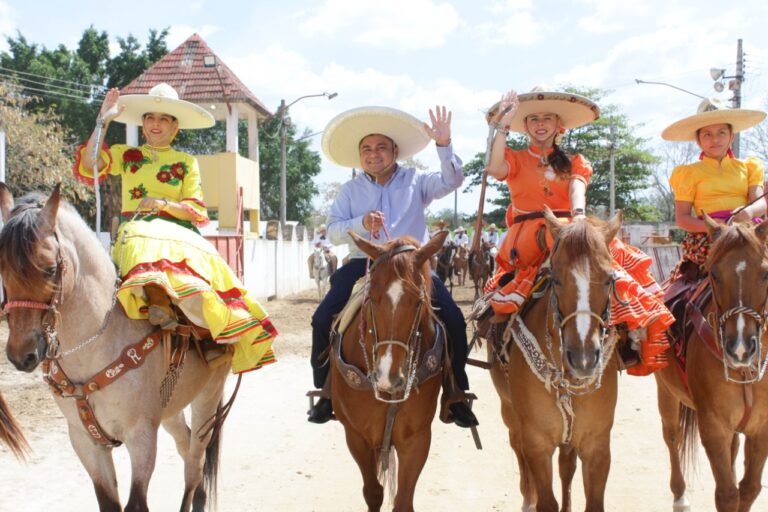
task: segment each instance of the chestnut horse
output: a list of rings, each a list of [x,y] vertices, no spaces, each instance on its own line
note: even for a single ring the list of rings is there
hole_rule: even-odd
[[[570,484],[576,469],[576,454],[582,459],[587,511],[602,511],[605,490],[610,464],[610,437],[617,396],[617,367],[614,355],[615,333],[610,326],[611,301],[615,298],[614,277],[609,244],[621,226],[621,211],[608,224],[594,218],[562,225],[549,209],[545,209],[546,224],[555,241],[550,258],[551,264],[549,285],[534,292],[536,297],[505,325],[495,324],[489,337],[496,342],[487,343],[492,378],[501,400],[502,419],[509,430],[509,440],[518,460],[524,511],[555,512],[558,506],[553,490],[553,453],[560,446],[560,471],[564,511],[570,510]]]
[[[53,396],[67,421],[71,444],[92,480],[100,511],[121,511],[111,447],[124,443],[131,458],[132,481],[126,511],[147,511],[147,488],[155,465],[158,427],[162,425],[171,434],[184,461],[185,486],[180,510],[202,510],[215,490],[220,435],[217,429],[209,430],[210,421],[217,414],[230,364],[229,351],[220,356],[227,362],[216,366],[207,364],[193,349],[178,364],[177,381],[165,405],[160,395],[161,386],[168,373],[163,350],[150,350],[159,344],[156,330],[146,321],[130,320],[116,301],[117,269],[97,238],[71,206],[61,201],[58,185],[50,197],[25,197],[16,205],[7,187],[0,183],[0,207],[5,224],[0,234],[0,272],[6,290],[9,337],[5,353],[19,371],[32,372],[42,361],[49,384],[64,386]],[[183,408],[191,406],[191,425],[187,425]],[[113,382],[96,381],[95,375]],[[64,387],[66,377],[71,387]]]
[[[672,471],[670,485],[674,498],[674,511],[689,510],[684,477],[681,464],[692,447],[697,425],[700,438],[708,457],[715,481],[715,506],[718,512],[748,511],[761,490],[761,477],[768,453],[768,380],[762,378],[768,361],[768,342],[764,329],[767,317],[768,287],[768,222],[757,225],[741,224],[726,227],[705,216],[708,231],[713,243],[706,264],[714,298],[704,314],[714,329],[711,335],[694,328],[688,340],[685,367],[688,387],[683,381],[679,367],[675,364],[656,372],[659,409],[662,420],[664,438],[669,450]],[[745,470],[741,481],[737,484],[735,461],[739,446],[739,432],[745,435]]]
[[[454,274],[457,276],[458,286],[465,286],[466,277],[468,270],[468,250],[467,246],[462,244],[457,247],[453,260]]]
[[[29,450],[29,446],[21,430],[13,416],[2,394],[0,394],[0,443],[4,444],[18,459],[25,460]]]
[[[491,276],[491,259],[490,246],[487,242],[483,241],[477,251],[471,250],[468,257],[468,272],[474,284],[474,299],[476,300],[483,292],[486,282]]]
[[[390,495],[394,494],[394,512],[412,512],[415,487],[428,455],[431,441],[431,424],[435,415],[441,382],[442,355],[445,349],[445,334],[432,311],[430,298],[432,283],[428,261],[443,245],[447,232],[443,230],[420,249],[414,239],[407,237],[399,238],[382,246],[367,241],[350,232],[355,244],[374,261],[365,279],[363,304],[346,329],[341,325],[342,334],[334,335],[331,360],[331,392],[336,416],[345,428],[348,447],[362,474],[364,499],[370,512],[380,512],[383,501],[384,489],[382,482],[388,482]]]

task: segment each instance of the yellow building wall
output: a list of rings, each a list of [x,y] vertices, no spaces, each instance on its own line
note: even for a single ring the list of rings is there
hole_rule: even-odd
[[[231,152],[225,152],[213,155],[198,155],[197,158],[200,168],[203,193],[207,207],[218,211],[220,229],[229,230],[235,229],[237,225],[236,213],[237,205],[237,193],[239,187],[243,187],[243,207],[245,211],[249,211],[252,232],[259,233],[259,212],[260,196],[259,173],[258,166],[256,162]]]

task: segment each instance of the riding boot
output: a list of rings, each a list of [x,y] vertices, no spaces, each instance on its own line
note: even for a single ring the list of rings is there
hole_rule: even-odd
[[[144,287],[144,291],[146,295],[149,305],[148,312],[149,316],[148,319],[151,324],[158,326],[164,330],[174,330],[179,324],[177,316],[172,307],[170,299],[163,288],[157,285],[149,284]]]
[[[329,374],[321,391],[321,397],[314,406],[307,411],[309,423],[322,424],[327,422],[332,419],[336,419],[333,413],[333,407],[331,399],[331,385],[330,374]]]

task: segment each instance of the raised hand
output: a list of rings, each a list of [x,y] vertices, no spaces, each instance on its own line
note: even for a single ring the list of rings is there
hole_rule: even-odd
[[[509,124],[514,117],[519,106],[519,100],[515,90],[510,90],[503,95],[499,104],[498,110],[492,114],[491,122],[504,126]]]
[[[120,95],[119,88],[113,88],[108,90],[106,94],[100,110],[99,116],[105,123],[111,121],[123,112],[125,108],[124,106],[118,106],[118,102]]]
[[[452,117],[452,111],[447,111],[445,106],[436,106],[434,114],[430,108],[429,113],[432,127],[425,123],[423,125],[428,135],[440,146],[447,146],[451,140],[451,130],[450,126]]]

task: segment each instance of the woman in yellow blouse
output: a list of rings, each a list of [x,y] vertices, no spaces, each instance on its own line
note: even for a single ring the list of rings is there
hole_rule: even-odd
[[[113,257],[123,279],[117,297],[130,318],[147,320],[163,329],[173,329],[179,323],[173,306],[181,310],[190,322],[210,330],[213,339],[220,343],[234,344],[233,371],[237,373],[258,368],[275,360],[271,345],[276,332],[261,306],[253,300],[215,248],[200,235],[197,227],[209,222],[203,198],[198,163],[194,156],[173,149],[171,145],[180,128],[195,129],[212,127],[215,121],[208,112],[194,104],[179,99],[173,87],[163,83],[154,87],[145,95],[121,95],[117,89],[108,90],[100,112],[104,133],[112,120],[141,125],[145,143],[138,147],[121,144],[101,147],[97,162],[93,161],[94,134],[78,153],[74,171],[77,178],[93,184],[95,165],[101,181],[109,174],[120,176],[122,184],[122,223],[113,250]]]
[[[762,111],[724,108],[717,99],[705,99],[701,103],[696,114],[673,123],[662,132],[662,138],[671,141],[695,141],[702,151],[698,162],[679,166],[674,169],[670,178],[670,184],[675,197],[675,215],[677,225],[688,232],[683,243],[683,265],[687,260],[701,267],[705,262],[709,246],[705,224],[702,218],[702,212],[706,212],[709,216],[722,221],[731,220],[741,222],[761,217],[766,213],[766,201],[757,199],[763,194],[764,171],[762,162],[756,158],[740,160],[734,158],[730,148],[736,134],[761,122],[767,115]]]

